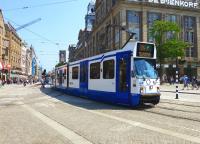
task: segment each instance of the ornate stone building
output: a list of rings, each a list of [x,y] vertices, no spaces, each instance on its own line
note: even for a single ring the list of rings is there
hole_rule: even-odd
[[[180,36],[184,41],[189,42],[191,46],[187,48],[185,52],[186,56],[185,55],[186,64],[182,65],[182,69],[181,74],[196,75],[200,76],[200,4],[199,0],[184,0],[186,1],[179,0],[173,1],[175,0],[96,0],[95,7],[95,20],[91,34],[88,39],[88,52],[89,56],[97,55],[97,54],[118,49],[120,49],[126,41],[128,37],[127,33],[121,30],[117,27],[107,27],[111,24],[121,25],[121,26],[125,27],[136,34],[134,38],[136,40],[142,41],[153,42],[153,40],[149,33],[149,29],[152,27],[154,20],[164,20],[174,22],[178,24],[181,28]],[[166,63],[165,66],[169,72],[174,69],[175,61],[171,60]]]
[[[91,51],[89,49],[89,37],[93,28],[93,27],[95,20],[95,12],[94,10],[95,4],[92,0],[88,5],[87,9],[87,13],[85,17],[85,27],[84,29],[79,31],[78,40],[78,42],[76,46],[72,45],[70,45],[68,49],[69,51],[69,61],[73,61],[85,58],[90,56],[91,55],[87,52]]]

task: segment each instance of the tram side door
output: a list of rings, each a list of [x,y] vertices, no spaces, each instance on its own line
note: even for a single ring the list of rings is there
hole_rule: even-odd
[[[83,93],[86,93],[88,88],[88,61],[83,61],[85,62],[81,62],[80,65],[80,88]]]
[[[117,58],[116,71],[116,84],[117,98],[118,96],[117,101],[120,103],[128,103],[129,98],[130,94],[130,74],[131,54],[128,52],[124,53],[121,53],[117,54]]]

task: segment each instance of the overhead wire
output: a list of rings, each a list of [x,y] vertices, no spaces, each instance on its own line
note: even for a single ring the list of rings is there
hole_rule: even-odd
[[[16,8],[8,9],[2,9],[2,11],[12,11],[23,10],[35,8],[44,7],[53,5],[57,5],[66,3],[70,2],[79,1],[77,0],[64,0],[66,1],[62,1],[56,2],[46,3],[35,5],[25,6]]]
[[[59,46],[59,43],[53,41],[48,39],[48,38],[45,37],[41,35],[26,28],[24,28],[25,30],[43,39],[44,40],[45,40],[55,45]],[[5,19],[6,19],[11,22],[18,26],[22,26],[18,24],[12,20],[9,19],[5,17]]]

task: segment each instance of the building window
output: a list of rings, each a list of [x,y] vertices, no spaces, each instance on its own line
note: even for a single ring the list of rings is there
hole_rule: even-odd
[[[141,40],[141,36],[140,32],[141,34],[140,23],[140,13],[138,12],[133,11],[129,10],[127,12],[127,22],[128,28],[131,32],[136,33],[135,38],[137,40]]]
[[[120,46],[121,40],[121,32],[119,27],[114,27],[114,49],[120,49],[120,48],[121,44]],[[116,25],[120,25],[120,13],[118,13],[114,18],[114,24]]]
[[[184,28],[187,29],[193,29],[195,25],[195,17],[188,16],[184,16]]]
[[[72,79],[78,79],[78,77],[79,67],[77,66],[75,67],[73,67],[72,70]]]
[[[156,20],[161,20],[161,14],[159,13],[154,13],[150,12],[149,11],[147,20],[148,28],[148,40],[149,42],[153,42],[154,40],[152,36],[150,34],[150,29],[151,29],[153,25]]]
[[[184,33],[183,31],[184,40],[189,43],[190,43],[191,47],[190,45],[186,50],[186,57],[197,57],[197,50],[196,41],[197,37],[196,28],[196,18],[194,17],[188,16],[184,16],[183,19],[183,23]]]
[[[90,79],[100,79],[100,62],[98,62],[90,64]]]
[[[114,6],[115,5],[117,0],[112,0],[112,6]]]
[[[0,34],[3,35],[3,27],[0,26]]]
[[[170,14],[165,16],[165,20],[173,23],[177,23],[178,22],[177,17],[176,15],[172,15]],[[166,37],[166,39],[173,39],[175,35],[175,32],[173,31],[169,31],[171,32],[167,32]]]
[[[103,78],[106,79],[113,79],[114,77],[114,66],[115,68],[114,60],[106,60],[108,61],[104,61],[103,64]]]

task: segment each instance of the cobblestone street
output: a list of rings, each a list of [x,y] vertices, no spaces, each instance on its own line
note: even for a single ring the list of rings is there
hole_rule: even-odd
[[[175,94],[171,92],[162,92],[161,101],[156,107],[150,106],[142,106],[138,108],[129,108],[121,106],[111,105],[97,102],[77,97],[66,95],[48,88],[42,89],[38,86],[29,85],[26,87],[14,85],[0,87],[0,144],[72,144],[124,144],[193,144],[200,143],[200,104],[198,100],[182,101],[180,93],[180,100],[174,100]]]

